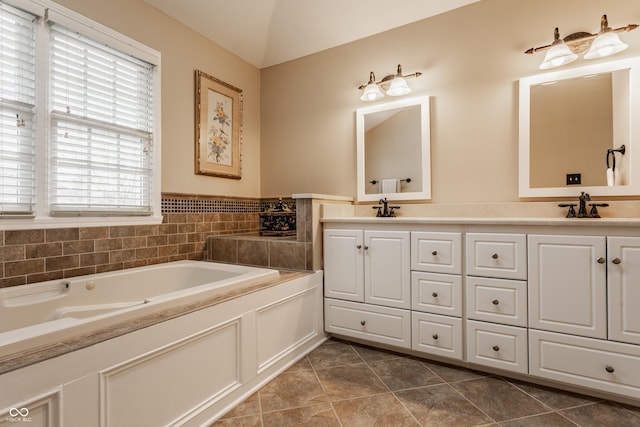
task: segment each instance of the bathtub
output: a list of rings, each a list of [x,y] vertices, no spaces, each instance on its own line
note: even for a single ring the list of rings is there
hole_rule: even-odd
[[[178,261],[168,263],[58,280],[49,281],[0,289],[0,357],[19,351],[60,341],[69,336],[105,326],[116,321],[120,322],[171,306],[192,303],[262,281],[276,278],[280,274],[275,270],[236,265],[195,261]]]
[[[157,425],[170,426],[207,426],[294,364],[327,339],[323,329],[323,272],[279,272],[275,270],[197,261],[181,261],[171,263],[0,289],[0,425],[13,424],[17,417],[26,417],[32,427],[60,427],[66,425],[90,427]]]

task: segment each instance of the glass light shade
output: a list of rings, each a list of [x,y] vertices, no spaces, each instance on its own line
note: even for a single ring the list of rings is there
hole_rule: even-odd
[[[411,92],[410,88],[407,84],[405,79],[399,76],[395,76],[391,81],[389,87],[386,92],[389,96],[400,96],[405,95]]]
[[[547,52],[545,56],[544,60],[539,67],[541,69],[546,69],[553,68],[567,64],[574,61],[578,58],[578,55],[574,54],[566,44],[562,43],[557,43],[552,46]]]
[[[362,96],[359,98],[363,101],[374,101],[380,99],[384,97],[384,95],[376,83],[369,83],[364,89]]]
[[[619,38],[617,34],[611,31],[609,31],[599,35],[593,42],[590,49],[584,56],[585,59],[595,59],[607,56],[612,55],[626,49],[628,45],[622,42]]]

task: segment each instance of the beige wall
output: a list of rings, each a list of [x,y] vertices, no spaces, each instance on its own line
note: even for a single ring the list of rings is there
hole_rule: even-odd
[[[406,73],[421,71],[423,76],[410,82],[415,94],[431,94],[432,198],[433,203],[517,201],[517,79],[536,73],[543,54],[531,56],[522,53],[526,48],[550,43],[554,26],[559,26],[562,35],[577,31],[597,31],[601,14],[607,13],[612,27],[640,22],[640,11],[635,0],[608,1],[605,9],[599,0],[487,0],[438,16],[336,48],[260,71],[146,4],[143,0],[55,0],[61,4],[162,52],[162,144],[162,191],[248,197],[290,195],[296,193],[317,193],[356,196],[355,109],[369,104],[360,101],[357,86],[367,80],[369,71],[375,71],[378,77],[393,73],[400,62]],[[243,179],[235,180],[194,175],[194,69],[199,69],[244,90]],[[630,46],[623,56],[640,55],[640,29],[621,36]],[[587,63],[581,59],[574,66]]]
[[[517,82],[519,78],[539,73],[538,66],[544,54],[524,55],[527,48],[551,43],[554,27],[559,25],[562,36],[577,31],[597,32],[601,15],[607,13],[612,28],[640,22],[640,11],[637,0],[617,0],[605,2],[594,0],[484,0],[457,10],[297,60],[262,70],[261,186],[263,196],[308,192],[356,196],[355,108],[369,104],[361,102],[356,87],[367,80],[370,70],[380,77],[393,73],[399,62],[406,73],[422,71],[424,76],[409,82],[416,94],[431,94],[432,198],[433,203],[518,201]],[[640,29],[621,36],[631,47],[616,58],[640,54]],[[580,59],[571,66],[585,65],[587,61]]]
[[[253,197],[260,197],[260,73],[258,69],[192,31],[140,0],[55,0],[60,4],[132,38],[161,52],[162,62],[162,191],[166,192]],[[194,72],[195,68],[243,90],[244,100],[242,179],[238,180],[194,175]]]

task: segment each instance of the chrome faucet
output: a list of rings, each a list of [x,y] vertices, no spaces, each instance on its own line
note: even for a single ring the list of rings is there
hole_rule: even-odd
[[[385,198],[379,200],[379,203],[383,204],[381,205],[383,206],[375,206],[371,207],[378,210],[376,216],[379,217],[392,217],[396,216],[394,210],[399,209],[400,209],[400,206],[388,206],[388,202],[386,196]]]

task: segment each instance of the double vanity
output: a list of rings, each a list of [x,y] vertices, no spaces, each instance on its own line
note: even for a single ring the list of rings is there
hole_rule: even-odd
[[[408,353],[552,385],[562,386],[635,404],[640,403],[640,309],[640,221],[620,219],[447,218],[411,217],[382,218],[324,215],[325,330],[335,335]]]
[[[330,207],[323,213],[325,330],[335,335],[432,358],[624,401],[640,406],[640,251],[640,181],[635,177],[640,169],[640,154],[635,146],[640,140],[640,125],[632,118],[640,103],[640,57],[630,57],[521,78],[518,83],[518,202],[468,205],[420,204],[431,199],[431,169],[430,106],[438,100],[425,96],[360,108],[356,111],[357,149],[357,205],[339,209]],[[401,206],[396,218],[374,218],[370,203],[378,201],[386,213],[388,203],[406,203]],[[377,182],[396,178],[405,181],[396,191],[388,191]],[[573,202],[529,201],[537,198],[572,198]],[[589,196],[608,197],[607,203],[592,202]],[[461,182],[472,177],[461,174]]]

